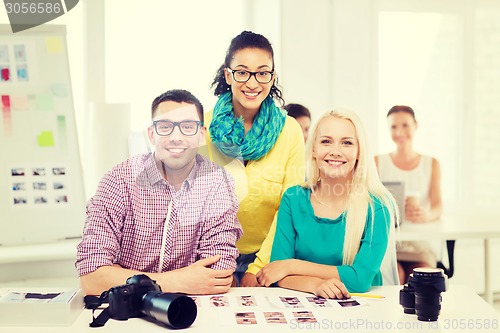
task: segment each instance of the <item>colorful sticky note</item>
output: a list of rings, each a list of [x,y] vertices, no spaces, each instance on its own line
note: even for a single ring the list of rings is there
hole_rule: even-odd
[[[1,81],[9,81],[10,79],[10,69],[7,67],[2,67],[1,69],[0,67],[1,73]]]
[[[17,67],[17,76],[19,81],[29,81],[28,74],[27,64],[18,64]]]
[[[41,147],[50,147],[54,146],[54,139],[52,131],[42,131],[40,135],[37,137],[38,141],[38,145]]]
[[[50,111],[54,110],[54,100],[52,95],[50,94],[38,94],[37,97],[37,105],[38,109],[45,111]]]
[[[11,104],[10,100],[10,96],[8,95],[2,95],[1,98],[2,102],[2,106],[5,107],[10,108]]]
[[[46,44],[46,48],[48,53],[60,53],[62,50],[62,45],[60,37],[47,37],[45,40]]]
[[[57,116],[57,129],[59,137],[59,147],[60,147],[62,151],[66,151],[67,147],[67,143],[66,124],[66,117],[62,115],[58,115],[60,116]]]
[[[29,110],[29,106],[28,97],[27,95],[12,95],[11,98],[11,104],[13,109],[16,110]]]

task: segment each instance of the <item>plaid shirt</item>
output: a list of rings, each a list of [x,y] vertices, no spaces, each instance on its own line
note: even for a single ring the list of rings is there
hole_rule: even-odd
[[[118,165],[105,175],[99,185],[95,196],[90,199],[87,205],[87,215],[82,242],[78,245],[76,267],[80,276],[90,273],[102,266],[118,264],[124,268],[145,272],[162,272],[185,267],[200,259],[219,254],[222,258],[210,268],[217,269],[236,268],[235,259],[239,254],[235,244],[242,234],[242,229],[236,215],[239,206],[234,190],[234,180],[226,171],[198,154],[191,172],[178,191],[163,178],[155,164],[154,152],[135,156]],[[164,253],[161,255],[162,241],[164,241]],[[161,256],[163,260],[159,268]]]

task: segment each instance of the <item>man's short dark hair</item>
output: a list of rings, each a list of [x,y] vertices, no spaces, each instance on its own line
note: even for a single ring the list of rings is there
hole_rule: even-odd
[[[195,105],[196,108],[201,121],[204,122],[204,112],[203,107],[200,101],[193,94],[186,90],[178,89],[174,89],[166,92],[155,98],[152,103],[151,112],[151,117],[154,118],[155,113],[158,106],[161,102],[171,101],[179,103],[186,103]]]
[[[285,104],[284,108],[291,117],[296,118],[304,116],[309,118],[310,119],[311,119],[311,115],[309,109],[304,106],[300,104],[294,103],[290,103],[286,105]]]

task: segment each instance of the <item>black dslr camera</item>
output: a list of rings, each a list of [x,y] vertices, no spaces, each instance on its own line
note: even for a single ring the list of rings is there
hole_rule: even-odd
[[[103,293],[100,298],[101,303],[107,301],[110,305],[89,325],[92,327],[99,327],[104,325],[108,318],[112,318],[118,320],[125,320],[136,317],[151,317],[164,324],[172,328],[180,329],[189,327],[194,321],[197,315],[197,308],[195,302],[189,297],[182,294],[170,293],[162,293],[160,287],[156,282],[145,275],[135,275],[127,279],[126,284],[114,287]],[[94,305],[89,308],[95,309],[98,305]]]
[[[441,292],[447,291],[448,278],[442,269],[436,268],[415,268],[407,283],[400,292],[400,305],[403,305],[404,313],[411,314],[417,314],[418,320],[423,321],[437,321],[441,307]]]

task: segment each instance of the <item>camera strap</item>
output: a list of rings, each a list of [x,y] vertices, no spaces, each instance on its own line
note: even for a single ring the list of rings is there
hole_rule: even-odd
[[[92,322],[88,326],[95,328],[104,326],[110,318],[109,312],[109,308],[107,307],[95,318],[95,310],[99,308],[102,304],[106,302],[107,298],[107,292],[103,292],[100,297],[89,295],[84,297],[85,308],[92,310]]]
[[[109,308],[107,307],[96,317],[95,318],[94,314],[95,309],[92,310],[92,312],[93,321],[88,325],[93,328],[100,327],[104,326],[109,319],[110,319],[109,313]]]

